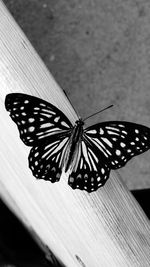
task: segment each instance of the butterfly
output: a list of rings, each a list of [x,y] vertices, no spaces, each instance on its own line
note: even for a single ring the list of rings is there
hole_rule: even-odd
[[[59,181],[63,170],[69,172],[68,183],[73,189],[85,190],[88,192],[96,191],[99,187],[103,186],[109,177],[110,171],[113,169],[117,169],[122,167],[133,157],[146,151],[150,148],[150,128],[134,123],[123,121],[108,121],[96,124],[84,129],[84,121],[79,118],[74,126],[62,111],[61,111],[55,106],[39,98],[21,93],[13,93],[7,95],[5,101],[6,110],[10,112],[10,115],[13,121],[17,124],[21,139],[25,145],[32,147],[29,154],[29,166],[34,176],[38,179],[42,179],[50,181],[53,183]]]

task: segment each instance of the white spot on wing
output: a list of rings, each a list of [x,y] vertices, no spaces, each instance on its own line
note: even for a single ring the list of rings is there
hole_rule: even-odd
[[[43,107],[47,106],[46,105],[42,103],[38,104]]]
[[[88,130],[88,134],[96,134],[98,132],[95,130]]]
[[[125,143],[121,142],[120,145],[121,147],[125,147],[127,145]]]
[[[100,135],[103,135],[104,133],[104,131],[101,127],[99,131]]]
[[[30,118],[27,120],[31,123],[34,122],[35,119],[34,118]]]
[[[85,181],[86,180],[88,179],[88,175],[86,173],[84,176]]]
[[[83,165],[83,159],[81,157],[80,165],[80,169],[82,169]]]
[[[135,145],[135,142],[132,142],[129,144],[134,145]]]
[[[40,121],[44,121],[44,118],[40,118]]]
[[[108,126],[106,126],[106,129],[115,131],[119,132],[120,130],[114,127]]]
[[[122,132],[120,133],[127,134],[127,132],[123,130],[124,131],[120,131]]]
[[[66,127],[69,128],[68,124],[66,122],[62,121],[61,124],[61,125]]]
[[[33,132],[35,129],[35,127],[33,126],[29,127],[28,130],[29,132]]]
[[[56,115],[56,113],[54,111],[50,110],[49,110],[42,108],[41,111],[52,115]]]
[[[53,120],[57,123],[59,121],[60,117],[57,117]]]
[[[49,123],[43,123],[45,124],[41,124],[40,127],[41,128],[50,128],[48,127],[53,126],[53,124]]]
[[[116,155],[119,156],[121,155],[121,151],[117,149],[116,151]]]
[[[101,173],[104,174],[105,172],[104,168],[101,168]]]
[[[108,134],[112,135],[116,135],[119,136],[119,134],[115,132],[108,130],[108,132],[107,130]]]

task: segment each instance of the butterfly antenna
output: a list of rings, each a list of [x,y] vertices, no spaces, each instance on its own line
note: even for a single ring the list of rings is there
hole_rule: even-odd
[[[96,115],[97,114],[98,114],[114,106],[115,105],[111,105],[107,107],[97,112],[96,112],[93,114],[89,116],[82,120],[84,121]]]
[[[64,93],[72,107],[77,115],[79,118],[79,116],[76,110],[72,104],[71,101],[68,96],[65,90],[63,90]]]

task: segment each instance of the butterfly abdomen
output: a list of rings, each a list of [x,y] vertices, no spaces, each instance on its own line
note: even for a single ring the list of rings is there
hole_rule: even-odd
[[[65,172],[67,172],[73,162],[74,158],[78,145],[78,144],[81,140],[83,133],[83,124],[84,124],[82,120],[81,119],[77,121],[76,122],[76,123],[72,131],[72,133],[69,141],[68,148],[66,154],[64,158]]]

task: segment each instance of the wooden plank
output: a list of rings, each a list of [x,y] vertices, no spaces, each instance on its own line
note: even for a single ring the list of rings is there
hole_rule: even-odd
[[[41,242],[48,246],[59,259],[67,266],[101,267],[120,266],[149,266],[150,260],[150,242],[149,238],[150,230],[149,221],[137,203],[116,173],[112,172],[110,178],[104,187],[95,192],[90,194],[77,190],[73,191],[67,184],[67,177],[64,175],[59,183],[51,184],[50,182],[38,181],[33,177],[28,167],[27,159],[29,152],[29,148],[24,145],[20,140],[17,128],[10,118],[4,107],[4,100],[7,93],[14,92],[22,92],[40,97],[58,106],[69,118],[73,122],[77,119],[76,115],[69,103],[63,92],[48,71],[36,53],[27,39],[9,13],[2,2],[0,2],[0,99],[1,103],[0,108],[0,130],[1,134],[0,139],[0,162],[1,166],[0,171],[0,195],[14,211],[17,215],[31,232],[35,232]]]

